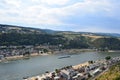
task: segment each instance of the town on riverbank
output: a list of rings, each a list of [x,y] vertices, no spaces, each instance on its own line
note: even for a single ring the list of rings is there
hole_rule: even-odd
[[[33,56],[46,55],[51,54],[52,50],[51,52],[50,46],[49,48],[46,46],[40,46],[42,45],[38,46],[34,46],[31,45],[27,46],[0,46],[0,62],[2,62],[12,60],[16,60],[20,59],[29,58]]]
[[[16,60],[25,58],[29,58],[33,56],[45,55],[54,54],[67,54],[65,53],[69,54],[67,53],[71,54],[83,52],[93,52],[97,51],[98,52],[102,52],[100,51],[99,50],[94,48],[95,49],[61,49],[60,47],[61,45],[54,46],[52,45],[40,45],[34,46],[30,45],[28,46],[0,46],[0,62],[2,62],[10,60]],[[110,51],[106,51],[109,52],[120,52],[120,51],[108,50]]]
[[[109,70],[109,68],[120,61],[120,57],[116,57],[112,58],[109,56],[108,55],[105,59],[94,61],[90,61],[80,64],[73,66],[69,65],[71,66],[67,66],[60,69],[54,69],[56,70],[51,72],[47,71],[46,70],[45,74],[40,75],[32,77],[25,77],[22,79],[27,80],[95,80],[97,77],[98,76],[108,70]]]
[[[0,62],[2,62],[10,60],[16,60],[25,58],[29,58],[33,56],[47,55],[52,54],[60,54],[65,53],[63,54],[68,53],[75,53],[89,51],[89,52],[92,51],[96,51],[92,49],[73,49],[69,50],[71,49],[66,49],[64,50],[59,47],[61,45],[56,46],[48,45],[42,45],[34,46],[30,45],[28,46],[0,46]]]

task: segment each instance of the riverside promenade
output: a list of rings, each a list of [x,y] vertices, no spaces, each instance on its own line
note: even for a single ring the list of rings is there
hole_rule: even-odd
[[[56,69],[55,71],[50,72],[46,71],[45,74],[40,75],[32,77],[29,77],[25,78],[25,76],[23,80],[90,80],[88,79],[92,80],[90,79],[94,80],[95,77],[99,75],[105,71],[109,69],[110,66],[119,62],[120,61],[120,57],[113,57],[115,58],[111,58],[110,60],[105,60],[105,59],[94,61],[90,61],[83,63],[73,66],[67,66],[60,69]]]

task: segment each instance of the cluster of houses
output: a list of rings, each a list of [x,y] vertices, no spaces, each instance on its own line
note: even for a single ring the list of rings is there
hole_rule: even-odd
[[[34,54],[39,53],[37,54],[45,53],[43,52],[48,50],[48,48],[44,46],[0,46],[0,60],[1,60],[7,57],[18,56],[20,56],[26,54],[28,51],[30,54]]]
[[[114,58],[113,58],[109,60],[104,60],[106,59],[102,60],[94,61],[89,61],[85,63],[73,66],[68,66],[60,69],[56,69],[56,70],[52,72],[48,72],[48,71],[44,74],[34,77],[31,77],[23,80],[87,80],[92,79],[99,75],[101,73],[106,70],[111,66],[114,64],[115,64],[120,61],[120,57],[116,57]]]

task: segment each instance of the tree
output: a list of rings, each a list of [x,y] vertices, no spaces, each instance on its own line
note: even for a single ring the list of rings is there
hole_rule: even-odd
[[[46,53],[49,51],[47,49],[43,49],[43,52]]]
[[[111,58],[111,56],[109,56],[105,57],[106,60],[110,60]]]
[[[26,52],[22,55],[25,56],[30,56],[30,52],[28,52],[30,51]]]
[[[88,61],[89,64],[93,64],[93,61]]]

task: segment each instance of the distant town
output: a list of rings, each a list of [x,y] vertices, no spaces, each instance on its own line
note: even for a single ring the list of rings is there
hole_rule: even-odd
[[[41,55],[44,54],[42,55],[47,54],[51,54],[53,50],[56,51],[54,50],[59,50],[58,46],[50,46],[44,45],[34,46],[31,45],[27,46],[0,46],[0,60],[4,60],[8,58],[8,61],[10,56],[11,58],[10,57],[11,61],[13,58],[13,60],[19,57],[28,57],[37,55]]]

